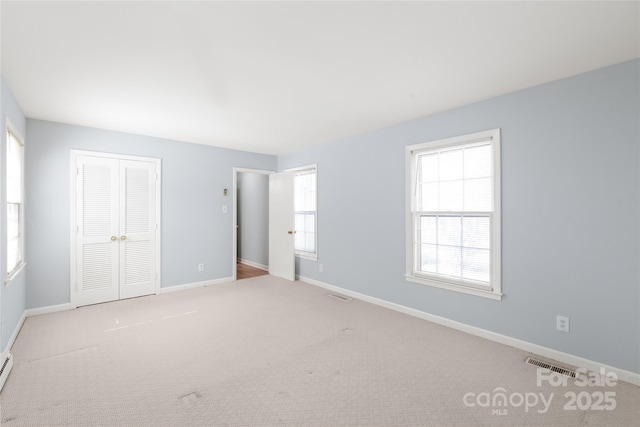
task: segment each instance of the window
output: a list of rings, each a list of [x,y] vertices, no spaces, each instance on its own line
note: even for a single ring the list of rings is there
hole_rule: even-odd
[[[316,230],[317,221],[316,208],[317,170],[316,166],[309,166],[301,168],[294,169],[294,191],[295,241],[294,245],[296,254],[301,257],[313,259],[317,259]]]
[[[23,160],[23,154],[24,146],[22,140],[13,129],[7,120],[6,143],[7,148],[6,167],[6,198],[7,244],[6,248],[7,264],[7,272],[6,283],[14,278],[24,265],[23,233],[24,227]]]
[[[407,280],[415,282],[501,300],[500,262],[500,129],[489,131],[415,145],[407,147],[408,198],[407,241]]]

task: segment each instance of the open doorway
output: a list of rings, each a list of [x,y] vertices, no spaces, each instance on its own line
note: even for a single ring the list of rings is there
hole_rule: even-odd
[[[235,281],[250,277],[255,277],[268,274],[269,268],[269,175],[272,171],[238,168],[234,168],[234,216],[233,275]]]

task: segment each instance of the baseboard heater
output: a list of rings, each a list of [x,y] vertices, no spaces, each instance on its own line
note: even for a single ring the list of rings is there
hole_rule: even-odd
[[[8,354],[2,365],[0,369],[0,391],[1,391],[7,379],[13,365],[12,355]]]

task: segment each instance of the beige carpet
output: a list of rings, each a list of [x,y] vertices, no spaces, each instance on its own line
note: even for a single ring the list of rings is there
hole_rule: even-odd
[[[621,382],[611,387],[579,387],[570,380],[566,386],[536,385],[536,368],[524,364],[527,353],[356,300],[344,302],[327,296],[326,290],[300,282],[290,283],[267,275],[233,283],[109,303],[28,318],[13,348],[14,368],[0,396],[1,425],[148,426],[268,426],[361,426],[572,426],[577,425],[622,426],[640,425],[640,388]],[[607,391],[608,395],[608,411],[592,405]],[[578,396],[581,408],[571,409],[571,391]],[[534,397],[551,402],[546,409],[541,400],[534,406]],[[496,398],[502,393],[508,397],[506,403]]]

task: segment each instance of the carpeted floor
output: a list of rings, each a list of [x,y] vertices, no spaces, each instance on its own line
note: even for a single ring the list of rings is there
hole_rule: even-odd
[[[76,426],[260,426],[275,425],[298,426],[575,426],[579,425],[620,426],[640,425],[640,388],[620,382],[613,386],[578,386],[570,379],[566,385],[537,384],[537,369],[524,363],[527,353],[357,300],[341,301],[327,296],[329,291],[300,282],[291,283],[268,275],[220,285],[114,302],[28,318],[13,348],[14,367],[0,396],[1,426],[71,425]]]

